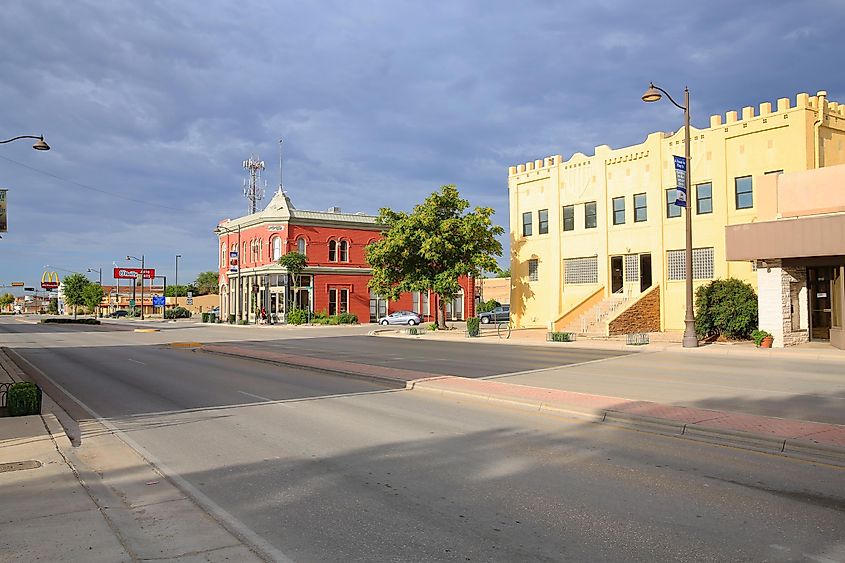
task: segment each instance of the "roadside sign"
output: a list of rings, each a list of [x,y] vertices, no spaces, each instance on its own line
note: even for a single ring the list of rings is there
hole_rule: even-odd
[[[189,296],[187,299],[187,305],[193,305],[193,298]]]
[[[12,282],[11,285],[13,287],[22,287],[26,284],[23,282]]]
[[[117,279],[136,279],[142,272],[142,268],[119,268],[115,267],[113,273],[113,277]],[[143,268],[143,277],[146,279],[153,279],[155,276],[155,268]]]
[[[129,302],[129,306],[133,308],[136,306],[136,300],[132,299]]]
[[[153,299],[153,306],[158,307],[164,307],[166,302],[165,297],[163,296],[154,296]]]
[[[193,296],[193,292],[192,291],[188,291],[187,293],[187,297],[190,298],[194,297]]]
[[[47,272],[45,271],[42,275],[41,283],[41,287],[48,290],[55,289],[59,287],[60,283],[59,277],[56,272]]]
[[[676,176],[676,198],[675,205],[681,207],[686,207],[687,198],[686,187],[687,164],[686,157],[674,156],[674,161]]]
[[[24,291],[35,291],[35,288],[33,287],[24,287]]]

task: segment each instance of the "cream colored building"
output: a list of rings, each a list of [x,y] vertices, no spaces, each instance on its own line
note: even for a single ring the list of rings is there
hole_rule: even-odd
[[[673,204],[676,181],[672,155],[684,155],[683,127],[676,133],[651,132],[642,144],[616,149],[604,145],[596,147],[592,157],[578,152],[565,160],[559,155],[509,167],[511,246],[511,315],[518,327],[554,327],[559,330],[606,334],[660,330],[682,331],[685,312],[685,235],[683,210]],[[813,96],[799,94],[795,100],[780,98],[774,106],[769,102],[710,117],[710,128],[691,130],[691,191],[689,199],[693,225],[693,265],[695,286],[716,278],[737,277],[757,286],[757,277],[753,261],[727,261],[725,241],[725,226],[762,221],[761,207],[771,206],[757,187],[766,175],[795,172],[845,163],[845,107],[827,100],[825,91]]]

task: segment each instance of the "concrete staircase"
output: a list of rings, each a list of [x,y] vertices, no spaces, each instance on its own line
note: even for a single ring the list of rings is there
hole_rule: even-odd
[[[563,331],[576,333],[583,338],[608,338],[608,320],[612,314],[625,304],[630,299],[630,292],[621,292],[612,295],[600,302],[578,318],[575,322],[567,326]]]

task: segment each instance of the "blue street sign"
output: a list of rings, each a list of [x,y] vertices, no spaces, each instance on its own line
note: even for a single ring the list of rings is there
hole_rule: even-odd
[[[153,306],[158,307],[164,307],[166,302],[166,300],[164,296],[154,296],[153,299]]]
[[[674,161],[676,176],[676,199],[674,203],[677,206],[682,207],[686,207],[687,197],[686,183],[687,167],[686,157],[674,156]]]

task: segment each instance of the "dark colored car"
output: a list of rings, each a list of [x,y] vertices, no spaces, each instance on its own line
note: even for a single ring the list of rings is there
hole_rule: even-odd
[[[481,323],[486,324],[493,322],[505,322],[510,320],[510,305],[503,305],[493,309],[492,311],[480,313],[478,315]]]
[[[120,318],[127,317],[128,315],[128,311],[124,310],[118,310],[109,314],[108,316],[112,318]]]

